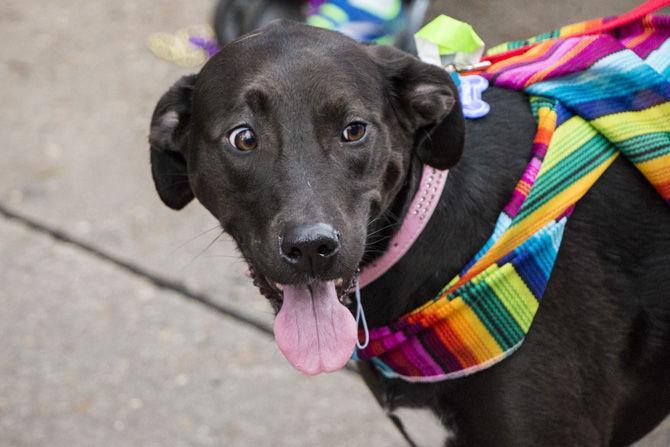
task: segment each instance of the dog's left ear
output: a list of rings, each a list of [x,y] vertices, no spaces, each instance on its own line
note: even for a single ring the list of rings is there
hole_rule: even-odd
[[[414,134],[414,146],[419,159],[424,163],[441,170],[449,168],[456,164],[460,158],[464,147],[464,119],[456,87],[449,73],[439,67],[422,62],[414,56],[392,47],[379,45],[365,47],[387,80],[392,100],[399,102],[400,109]]]
[[[152,175],[159,197],[170,208],[178,210],[187,205],[194,197],[188,179],[188,170],[184,153],[190,125],[192,96],[197,75],[182,76],[161,98],[155,108],[152,118],[149,138]]]

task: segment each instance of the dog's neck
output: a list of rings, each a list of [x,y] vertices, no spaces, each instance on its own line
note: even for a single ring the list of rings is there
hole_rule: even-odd
[[[362,269],[358,281],[358,286],[362,288],[380,278],[398,262],[411,248],[426,226],[439,202],[448,174],[448,170],[439,170],[424,164],[418,186],[414,185],[416,180],[410,183],[410,192],[414,190],[411,201],[405,196],[401,223],[392,238],[388,243],[384,253]]]
[[[412,156],[402,185],[388,207],[380,213],[380,215],[373,219],[368,227],[368,235],[366,243],[366,250],[360,266],[363,270],[369,266],[372,262],[380,258],[386,251],[392,238],[398,231],[402,225],[403,219],[407,213],[411,204],[413,198],[418,190],[423,169],[423,164],[416,156]]]
[[[501,110],[512,105],[520,110],[515,114],[493,113],[484,120],[466,122],[466,146],[461,160],[450,172],[438,205],[421,235],[407,253],[384,275],[363,289],[363,302],[368,324],[373,327],[386,325],[433,298],[446,283],[451,280],[485,243],[494,227],[498,214],[507,201],[527,162],[534,132],[534,124],[524,95],[497,92],[488,100],[494,104],[500,95]],[[405,183],[390,206],[370,229],[366,263],[382,255],[393,235],[397,232],[418,188],[423,167],[419,160],[414,157],[406,175]]]

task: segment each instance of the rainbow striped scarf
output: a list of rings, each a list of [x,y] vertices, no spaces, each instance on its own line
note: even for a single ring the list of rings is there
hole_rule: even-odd
[[[621,153],[629,159],[670,205],[670,17],[648,16],[641,20],[601,34],[578,37],[563,37],[594,28],[613,19],[607,18],[569,26],[524,42],[515,42],[494,48],[490,53],[539,42],[536,46],[522,54],[497,62],[482,74],[495,86],[528,92],[533,113],[538,123],[531,159],[509,202],[500,215],[491,237],[470,263],[431,300],[388,326],[370,329],[370,345],[356,353],[357,358],[371,360],[385,376],[414,381],[436,381],[463,376],[483,369],[505,358],[520,346],[529,330],[550,277],[566,224],[577,202]]]

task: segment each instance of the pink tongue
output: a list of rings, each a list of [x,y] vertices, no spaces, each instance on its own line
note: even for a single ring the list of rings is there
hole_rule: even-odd
[[[274,322],[274,332],[276,341],[281,351],[292,365],[301,372],[311,375],[339,370],[344,366],[353,353],[357,338],[357,326],[354,318],[347,308],[339,302],[334,283],[317,281],[307,285],[283,285],[283,304]]]

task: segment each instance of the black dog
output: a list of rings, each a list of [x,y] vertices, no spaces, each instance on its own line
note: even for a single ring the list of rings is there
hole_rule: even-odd
[[[365,309],[370,326],[385,325],[431,298],[484,244],[529,159],[535,126],[525,95],[493,88],[485,96],[493,111],[482,120],[464,122],[453,83],[447,73],[390,47],[363,46],[336,33],[289,22],[275,22],[228,45],[197,74],[180,79],[159,101],[152,120],[150,141],[153,176],[161,198],[168,206],[179,210],[195,197],[216,216],[252,267],[257,284],[283,318],[280,346],[290,360],[309,373],[337,369],[343,362],[342,346],[350,346],[351,315],[341,315],[340,304],[357,269],[382,253],[416,189],[423,162],[440,169],[452,167],[440,204],[418,243],[390,272],[364,290]],[[644,436],[670,412],[670,212],[656,192],[628,161],[619,157],[579,204],[567,227],[555,268],[536,319],[522,347],[507,360],[474,375],[432,384],[415,384],[382,378],[371,365],[359,364],[367,384],[389,410],[402,406],[430,408],[451,432],[450,446],[573,446],[626,445]],[[332,333],[321,333],[310,320],[330,317]],[[324,339],[292,340],[297,329]]]

